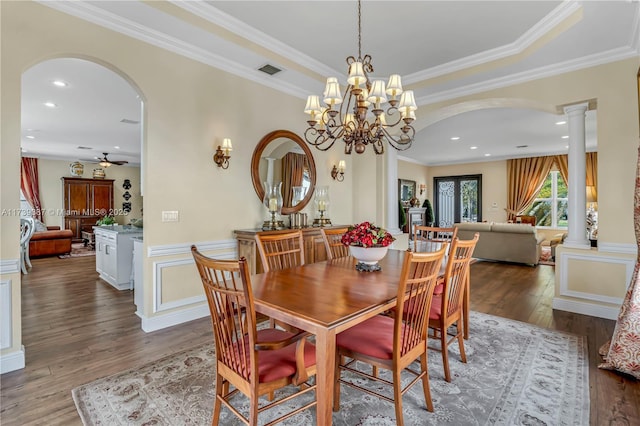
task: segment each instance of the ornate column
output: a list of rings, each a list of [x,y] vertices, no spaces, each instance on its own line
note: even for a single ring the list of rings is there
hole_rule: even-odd
[[[388,146],[385,150],[386,164],[387,174],[386,172],[387,200],[387,210],[386,219],[387,217],[386,229],[392,234],[401,234],[402,232],[398,225],[399,220],[398,205],[398,166],[397,151]]]
[[[569,139],[568,166],[569,179],[568,186],[568,236],[564,243],[565,247],[590,249],[590,243],[586,235],[586,155],[585,132],[585,115],[589,103],[582,103],[565,107],[564,110],[568,117]]]

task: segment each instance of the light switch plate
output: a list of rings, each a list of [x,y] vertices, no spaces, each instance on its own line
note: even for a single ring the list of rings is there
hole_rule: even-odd
[[[162,222],[178,222],[179,220],[179,211],[162,211]]]

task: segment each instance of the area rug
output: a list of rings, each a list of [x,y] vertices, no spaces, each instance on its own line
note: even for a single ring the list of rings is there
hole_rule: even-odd
[[[545,329],[524,323],[479,313],[471,312],[470,337],[465,343],[468,364],[461,363],[456,344],[451,347],[450,365],[453,382],[445,383],[440,353],[430,350],[429,359],[430,382],[435,412],[426,411],[421,385],[417,384],[403,396],[404,421],[408,425],[584,425],[589,423],[589,396],[587,343],[585,337]],[[206,344],[167,357],[135,369],[116,374],[73,389],[72,394],[84,425],[207,425],[211,423],[214,396],[215,356],[213,344]],[[343,385],[340,411],[333,414],[333,425],[395,425],[394,405]],[[315,425],[315,409],[310,409],[289,419],[282,424],[295,425]],[[223,407],[220,425],[241,425],[240,421]],[[248,404],[243,396],[237,396],[235,401],[244,413],[248,413]],[[268,422],[272,413],[267,411],[261,415],[260,424]],[[363,386],[378,386],[359,378]],[[286,389],[275,396],[285,396],[290,389]],[[412,375],[402,379],[410,382]]]
[[[89,246],[85,247],[83,243],[72,243],[72,249],[71,253],[57,256],[62,259],[67,258],[77,257],[90,256],[95,256],[95,250]]]
[[[541,255],[539,260],[539,264],[548,265],[555,265],[555,262],[551,254],[551,247],[549,246],[541,246]]]

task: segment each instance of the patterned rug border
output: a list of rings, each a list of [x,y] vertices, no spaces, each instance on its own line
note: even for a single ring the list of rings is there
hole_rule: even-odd
[[[515,320],[509,319],[472,311],[472,318],[483,325],[488,321],[514,329],[518,332],[528,330],[529,337],[525,339],[532,346],[540,343],[533,340],[548,340],[552,345],[561,341],[569,337],[576,356],[576,360],[570,360],[569,364],[575,364],[575,371],[561,371],[566,375],[558,376],[559,372],[550,367],[547,371],[546,378],[544,373],[534,373],[531,367],[533,359],[527,359],[519,361],[516,373],[510,373],[509,383],[495,389],[498,394],[488,396],[482,393],[475,395],[481,399],[495,399],[501,402],[492,407],[488,417],[481,423],[470,423],[468,424],[502,425],[513,424],[517,420],[519,424],[560,424],[558,423],[545,423],[537,417],[533,417],[526,412],[514,408],[513,403],[521,403],[523,398],[540,397],[545,388],[558,392],[559,385],[556,379],[561,379],[563,393],[567,383],[574,383],[576,392],[567,399],[567,394],[558,395],[563,398],[555,399],[556,405],[561,404],[556,410],[560,412],[563,425],[579,425],[588,424],[590,419],[589,369],[587,345],[587,337],[580,335],[542,327]],[[82,398],[83,394],[93,387],[97,387],[102,383],[111,383],[118,379],[127,378],[146,383],[149,378],[162,372],[160,368],[153,368],[174,359],[182,359],[185,354],[193,353],[192,358],[197,359],[199,354],[211,354],[213,346],[212,342],[195,346],[158,359],[94,381],[77,387],[72,390],[73,399],[80,417],[84,425],[100,425],[105,424],[99,420],[94,423],[90,416],[91,409]],[[429,358],[431,391],[434,398],[435,413],[428,413],[428,416],[438,415],[436,418],[428,418],[426,422],[423,418],[417,423],[407,420],[407,413],[416,415],[415,411],[405,402],[404,410],[406,424],[441,424],[451,419],[451,413],[444,412],[443,406],[438,414],[438,404],[441,396],[449,397],[449,395],[438,395],[448,386],[455,385],[455,381],[462,378],[455,373],[456,368],[469,368],[469,364],[461,364],[457,357],[457,349],[451,350],[453,382],[449,384],[444,381],[439,371],[433,369],[434,361],[441,360],[440,354],[432,351]],[[394,423],[384,423],[390,419],[384,412],[378,414],[376,409],[380,404],[377,399],[371,397],[375,402],[372,408],[364,409],[358,425],[385,425]],[[336,419],[336,414],[340,415],[361,408],[356,401],[349,409],[344,397],[340,412],[334,414],[334,424],[342,424],[343,418]],[[530,388],[522,389],[510,382],[529,379],[535,384]],[[205,411],[204,416],[209,415],[213,405],[206,404],[202,407],[193,407],[189,406],[189,410]],[[543,402],[531,402],[543,413],[553,411]],[[153,416],[153,424],[175,424],[170,421],[166,423],[157,420],[167,420],[163,414]],[[285,422],[285,424],[305,424],[311,420],[315,425],[315,411],[312,419],[310,414],[302,423],[293,423]],[[553,349],[542,356],[553,358]],[[149,423],[127,422],[118,424],[151,424]],[[569,400],[575,400],[576,404],[564,404]],[[487,364],[500,360],[486,359]],[[145,407],[151,409],[156,406],[154,399],[152,405]],[[223,424],[237,424],[234,422],[225,422],[222,417]],[[424,416],[425,411],[421,409],[422,413],[417,413],[418,416]],[[115,410],[113,404],[109,406],[113,411],[115,417]],[[526,349],[519,354],[527,354]],[[390,403],[391,413],[393,413],[393,407]],[[467,351],[467,357],[473,356]],[[441,364],[437,363],[437,368],[441,368]],[[186,402],[181,399],[177,402]],[[463,424],[454,422],[450,424]],[[534,355],[540,355],[537,351]],[[194,404],[193,400],[188,403]],[[473,338],[473,329],[471,339]],[[523,335],[518,337],[527,337]]]

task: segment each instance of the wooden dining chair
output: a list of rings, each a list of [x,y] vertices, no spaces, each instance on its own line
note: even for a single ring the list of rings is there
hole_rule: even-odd
[[[468,289],[469,264],[475,247],[480,236],[476,232],[474,238],[470,240],[461,240],[457,238],[453,240],[449,255],[444,278],[444,292],[434,295],[429,315],[429,328],[434,330],[434,337],[440,340],[446,382],[451,382],[448,354],[448,347],[454,340],[458,340],[461,360],[466,364],[466,355],[464,349],[462,321],[464,314],[463,308],[465,293]],[[449,339],[448,328],[456,324],[456,333]]]
[[[257,330],[253,295],[249,270],[246,260],[218,260],[207,257],[200,253],[194,245],[190,247],[204,287],[212,319],[216,358],[215,401],[212,425],[218,425],[222,406],[226,407],[246,424],[253,426],[257,424],[259,414],[291,399],[316,389],[316,385],[307,383],[308,378],[316,374],[315,346],[305,340],[309,333],[301,332],[296,334],[273,328]],[[276,390],[289,385],[300,386],[294,394],[267,404],[259,404],[259,396],[270,395]],[[249,399],[250,407],[248,417],[241,414],[230,401],[239,391]],[[315,398],[310,402],[274,420],[274,424],[317,404]]]
[[[428,314],[433,296],[433,292],[446,249],[444,246],[440,251],[425,253],[416,253],[409,251],[405,254],[404,262],[398,286],[397,303],[398,314],[393,317],[378,315],[340,333],[336,337],[336,366],[334,390],[334,411],[338,411],[340,404],[340,383],[344,384],[379,397],[395,404],[396,420],[397,425],[403,425],[402,396],[408,389],[421,380],[427,409],[433,412],[433,404],[430,392],[427,359],[427,338]],[[393,398],[369,389],[364,388],[353,381],[341,377],[341,371],[347,371],[393,387]],[[392,372],[392,381],[358,370],[353,366],[357,360]],[[416,377],[403,389],[401,381],[401,375],[404,370]],[[409,366],[420,357],[420,372]],[[405,315],[405,307],[410,311]]]
[[[255,238],[258,251],[260,255],[264,271],[280,270],[305,265],[305,259],[304,246],[302,230],[295,230],[295,231],[273,234],[256,234]],[[290,331],[298,330],[295,327],[273,319],[270,319],[271,326],[278,325],[283,328]]]
[[[328,229],[322,228],[321,232],[326,250],[328,260],[336,258],[349,256],[349,251],[348,247],[342,243],[342,236],[348,231],[348,227],[341,228],[336,228]]]
[[[303,265],[305,262],[305,258],[303,238],[301,229],[296,231],[272,234],[256,234],[255,239],[262,263],[264,271],[268,272],[272,270],[280,270]]]
[[[414,251],[419,252],[438,251],[443,242],[450,243],[457,235],[458,228],[454,227],[434,227],[418,225],[415,225],[413,231],[413,235],[412,239],[414,244]]]

